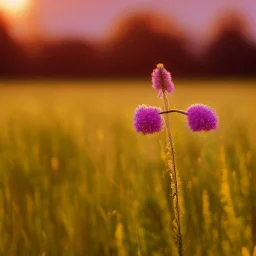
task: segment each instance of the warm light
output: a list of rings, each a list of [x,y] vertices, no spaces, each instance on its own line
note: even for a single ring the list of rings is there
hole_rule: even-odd
[[[2,9],[7,12],[12,13],[16,13],[22,11],[26,8],[27,5],[29,0],[0,0],[0,9]]]

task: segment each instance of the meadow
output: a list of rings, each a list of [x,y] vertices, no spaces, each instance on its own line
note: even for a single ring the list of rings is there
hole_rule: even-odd
[[[150,81],[130,81],[108,82],[100,81],[70,82],[0,82],[0,255],[80,256],[177,256],[173,231],[173,214],[169,175],[166,171],[166,137],[164,132],[151,136],[144,136],[135,132],[132,122],[135,108],[140,104],[154,105],[162,107],[163,103],[152,88]],[[176,86],[174,94],[168,97],[172,108],[185,109],[192,103],[204,103],[214,108],[219,116],[219,129],[213,132],[203,133],[192,133],[187,127],[185,116],[171,113],[171,118],[177,164],[179,174],[182,220],[182,229],[185,256],[256,256],[256,141],[256,94],[255,81],[174,81]]]

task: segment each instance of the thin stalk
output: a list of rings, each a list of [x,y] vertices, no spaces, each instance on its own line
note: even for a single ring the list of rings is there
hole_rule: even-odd
[[[177,110],[173,109],[174,110],[169,110],[160,112],[159,114],[163,114],[172,113],[174,112],[179,113],[184,115],[188,115],[189,114],[185,111],[181,110]]]
[[[138,227],[136,227],[137,240],[138,246],[137,255],[139,256],[143,256],[140,243],[140,240]]]
[[[168,115],[166,115],[166,127],[169,145],[170,145],[171,157],[172,159],[173,175],[170,171],[171,183],[171,187],[172,187],[174,187],[173,200],[175,216],[175,220],[177,225],[177,239],[178,255],[181,256],[183,255],[183,247],[181,230],[180,217],[179,196],[178,191],[178,187],[177,174],[175,158],[174,153],[174,149],[172,137],[170,120]],[[168,110],[169,106],[168,100],[165,93],[163,91],[163,97],[166,111],[165,111],[161,113],[178,112],[184,114],[186,113],[184,111]],[[172,186],[172,182],[173,182],[173,186]]]

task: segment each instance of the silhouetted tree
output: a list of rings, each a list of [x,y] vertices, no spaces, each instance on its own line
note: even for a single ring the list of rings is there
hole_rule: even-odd
[[[8,31],[8,28],[3,17],[0,16],[0,70],[0,77],[12,77],[20,75],[22,75],[25,62],[26,61],[25,54],[22,47],[17,43],[13,40]]]
[[[256,74],[256,47],[254,43],[249,40],[245,32],[246,30],[246,24],[237,14],[233,14],[225,18],[220,25],[219,34],[215,41],[212,42],[209,47],[208,52],[205,57],[205,69],[206,73],[210,76],[248,76]]]
[[[152,24],[158,24],[158,20],[160,17],[145,13],[146,14],[138,14],[124,20],[120,25],[120,32],[110,41],[106,60],[106,74],[110,74],[116,76],[148,76],[148,73],[154,68],[157,63],[162,62],[171,70],[173,75],[178,76],[183,76],[191,74],[193,69],[193,61],[192,57],[186,49],[186,41],[180,30],[175,29],[171,26],[169,26],[167,21],[163,22],[167,29],[165,31],[161,25],[158,27]]]

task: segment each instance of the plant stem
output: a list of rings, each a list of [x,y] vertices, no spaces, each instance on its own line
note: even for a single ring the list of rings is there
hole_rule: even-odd
[[[172,109],[174,110],[169,110],[160,112],[159,114],[163,114],[172,113],[174,112],[179,113],[184,115],[188,115],[188,113],[182,110],[178,110]]]
[[[174,186],[173,197],[173,203],[175,216],[175,220],[177,225],[177,239],[178,255],[181,256],[183,255],[183,251],[182,236],[181,232],[180,215],[179,199],[178,190],[178,186],[177,175],[175,159],[174,153],[174,149],[172,137],[170,120],[168,115],[167,115],[165,121],[166,119],[166,127],[169,145],[170,145],[170,151],[172,160],[173,174],[173,176],[171,171],[170,170],[171,184],[172,189]],[[166,111],[160,113],[178,112],[179,113],[185,114],[185,112],[184,111],[172,110],[168,110],[169,106],[168,100],[165,93],[163,93],[163,97]],[[173,185],[172,187],[172,183],[173,181]]]

